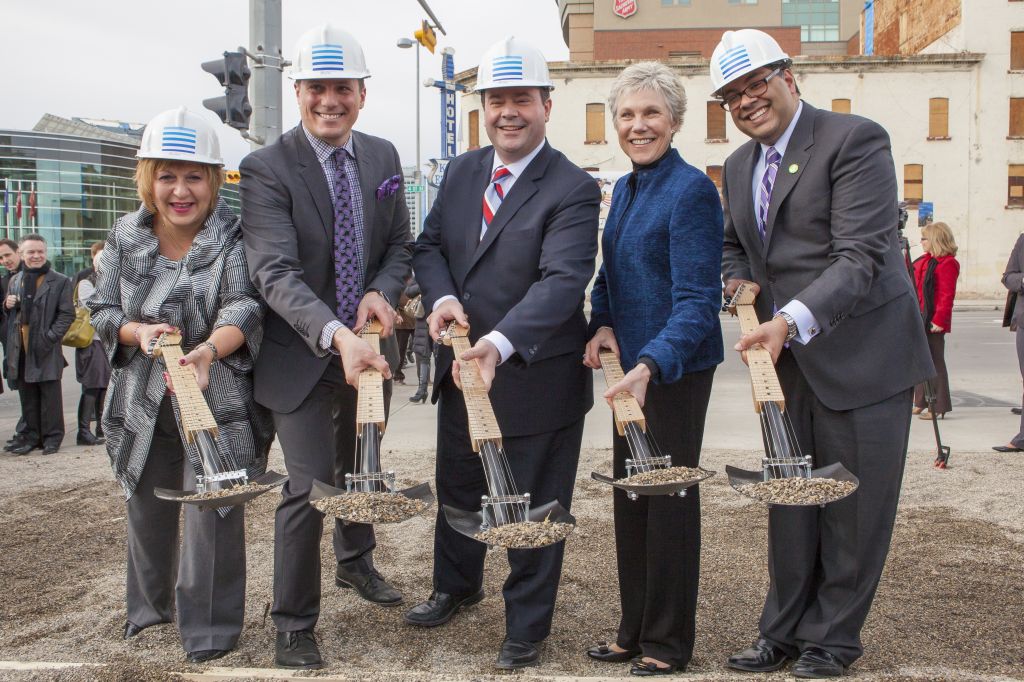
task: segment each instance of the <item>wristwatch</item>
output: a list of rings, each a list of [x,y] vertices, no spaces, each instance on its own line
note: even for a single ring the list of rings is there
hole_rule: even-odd
[[[776,313],[776,317],[781,317],[787,323],[787,330],[786,341],[789,342],[798,336],[799,331],[796,323],[792,316],[785,312],[781,311]]]
[[[382,290],[374,288],[365,290],[367,294],[373,292],[379,294],[385,301],[388,305],[393,307],[389,297]]]

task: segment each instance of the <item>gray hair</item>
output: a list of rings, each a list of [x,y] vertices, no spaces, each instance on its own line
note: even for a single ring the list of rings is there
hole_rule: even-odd
[[[682,80],[668,65],[655,61],[645,61],[628,66],[618,75],[612,85],[607,103],[614,119],[617,115],[618,101],[624,95],[643,90],[651,91],[661,95],[668,106],[673,124],[681,126],[686,109],[686,95]]]

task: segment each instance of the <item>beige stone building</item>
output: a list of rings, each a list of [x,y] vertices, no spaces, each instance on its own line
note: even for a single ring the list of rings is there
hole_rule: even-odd
[[[907,235],[919,256],[916,203],[933,202],[936,219],[950,223],[957,237],[962,271],[957,295],[964,297],[1003,296],[1000,277],[1012,244],[1024,228],[1024,2],[1012,0],[875,0],[873,34],[876,55],[798,55],[793,66],[804,100],[816,106],[865,116],[880,122],[890,133],[901,198],[912,206]],[[630,170],[628,160],[620,148],[605,101],[613,78],[630,61],[625,59],[576,59],[549,64],[556,89],[548,136],[552,144],[580,166],[610,177]],[[683,156],[718,182],[723,160],[746,140],[711,95],[706,56],[664,58],[682,75],[689,100],[684,124],[674,143]],[[575,9],[590,8],[595,51],[600,51],[602,27],[621,20],[610,11],[613,0],[559,1],[571,51],[586,43],[586,31],[572,21]],[[479,95],[463,95],[460,150],[487,143],[480,115]],[[862,16],[840,21],[860,50]],[[640,1],[634,19],[661,9],[661,3]],[[692,0],[692,9],[706,3],[734,9],[729,0]],[[471,87],[475,80],[475,68],[457,75],[459,81]],[[756,5],[760,11],[789,3],[763,0]]]

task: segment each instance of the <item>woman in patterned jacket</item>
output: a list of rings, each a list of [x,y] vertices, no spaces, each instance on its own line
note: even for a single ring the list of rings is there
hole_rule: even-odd
[[[115,222],[101,257],[101,275],[88,306],[113,368],[103,422],[112,469],[127,498],[127,616],[123,636],[128,640],[149,626],[176,620],[189,662],[200,662],[220,657],[235,647],[243,624],[245,587],[244,509],[240,506],[211,513],[186,504],[183,542],[179,557],[178,542],[179,504],[156,499],[153,488],[191,489],[202,470],[198,451],[180,437],[176,400],[166,386],[162,362],[151,355],[155,339],[169,331],[181,333],[185,364],[191,365],[220,429],[217,442],[221,452],[231,452],[252,477],[263,472],[273,432],[269,416],[253,401],[251,371],[261,338],[264,307],[248,277],[238,218],[218,194],[223,178],[219,148],[212,126],[182,108],[161,113],[146,127],[135,178],[143,206]]]

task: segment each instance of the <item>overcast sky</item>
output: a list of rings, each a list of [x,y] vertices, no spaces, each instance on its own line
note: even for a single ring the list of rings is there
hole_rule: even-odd
[[[144,123],[160,112],[183,104],[217,124],[227,167],[235,168],[250,146],[202,105],[202,99],[223,94],[213,76],[201,70],[199,65],[241,45],[248,46],[248,0],[3,0],[4,31],[0,46],[0,63],[4,63],[4,94],[0,108],[0,128],[31,129],[45,112],[65,117],[102,118]],[[367,101],[355,129],[391,139],[407,166],[415,163],[415,51],[396,47],[396,40],[411,35],[426,16],[416,0],[284,0],[282,12],[284,57],[292,60],[295,41],[305,30],[328,21],[354,34],[363,47],[372,77],[367,83]],[[440,78],[440,47],[453,46],[456,72],[475,66],[488,46],[509,34],[532,41],[551,61],[568,59],[555,0],[522,0],[512,3],[483,0],[427,0],[448,35],[438,34],[438,48],[434,55],[420,47],[421,78]],[[439,91],[420,87],[422,159],[438,156],[440,148]],[[284,130],[295,126],[299,119],[290,80],[285,77],[283,103]]]

